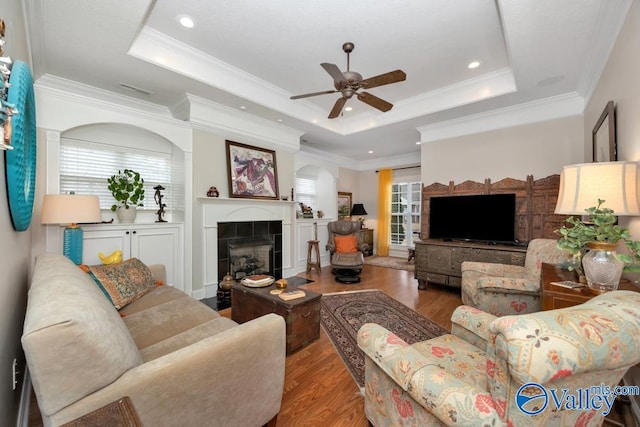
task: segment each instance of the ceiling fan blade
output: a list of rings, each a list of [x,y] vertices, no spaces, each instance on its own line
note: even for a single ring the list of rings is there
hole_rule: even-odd
[[[366,92],[361,92],[357,94],[357,98],[361,101],[381,111],[386,112],[390,110],[394,105],[384,100]]]
[[[337,100],[328,117],[330,119],[332,119],[338,117],[342,111],[343,108],[348,98],[342,97]]]
[[[290,97],[290,99],[297,99],[315,96],[321,95],[334,93],[338,91],[335,90],[327,90],[329,91],[325,91],[310,93],[293,96]]]
[[[340,70],[335,64],[327,63],[321,63],[321,65],[325,70],[329,74],[330,74],[334,81],[337,86],[344,85],[348,84],[343,74]]]
[[[366,79],[361,82],[361,87],[367,89],[380,86],[398,82],[406,80],[406,74],[401,70],[396,70],[387,73],[376,76]]]

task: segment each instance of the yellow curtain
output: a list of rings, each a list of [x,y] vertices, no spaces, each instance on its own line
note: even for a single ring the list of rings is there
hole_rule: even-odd
[[[377,241],[376,254],[379,256],[388,256],[389,251],[390,235],[391,207],[391,193],[393,178],[393,171],[390,169],[384,169],[379,171],[378,200]]]

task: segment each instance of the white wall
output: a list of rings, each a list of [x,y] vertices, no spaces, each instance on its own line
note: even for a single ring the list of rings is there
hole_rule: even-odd
[[[584,132],[585,161],[592,161],[592,144],[591,133],[594,126],[609,100],[613,100],[616,108],[617,160],[640,161],[640,54],[640,2],[636,0],[632,4],[604,70],[592,95],[585,109]],[[640,218],[630,218],[620,217],[621,225],[629,227],[635,240],[640,240]]]
[[[11,368],[13,359],[17,358],[20,363],[18,370],[24,373],[25,365],[20,340],[23,325],[30,271],[32,225],[28,230],[21,232],[14,231],[8,208],[5,175],[5,162],[0,160],[0,203],[2,207],[2,215],[0,215],[0,258],[2,262],[2,279],[0,283],[0,350],[0,415],[5,425],[14,425],[19,407],[21,383],[13,392]],[[21,60],[31,65],[27,45],[26,31],[23,20],[22,1],[7,1],[2,4],[1,18],[5,21],[6,27],[4,52],[14,60]]]
[[[494,182],[508,177],[523,180],[529,175],[533,175],[536,179],[559,173],[564,165],[578,163],[584,158],[583,143],[583,120],[581,115],[532,124],[523,125],[431,142],[423,143],[421,147],[421,171],[423,185],[429,185],[435,182],[447,184],[452,180],[457,184],[467,180],[483,182],[488,177]]]

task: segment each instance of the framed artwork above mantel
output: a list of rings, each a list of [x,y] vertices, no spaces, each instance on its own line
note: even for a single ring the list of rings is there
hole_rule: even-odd
[[[228,171],[229,197],[234,198],[264,199],[279,200],[279,192],[275,151],[252,146],[232,141],[226,139],[226,151]]]

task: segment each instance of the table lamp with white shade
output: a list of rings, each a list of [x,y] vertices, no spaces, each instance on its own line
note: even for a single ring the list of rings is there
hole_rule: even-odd
[[[614,213],[605,220],[606,216],[595,216],[591,211],[589,221],[582,220],[574,221],[572,229],[579,230],[572,235],[567,234],[559,242],[577,256],[583,267],[589,286],[599,290],[611,290],[617,288],[624,265],[623,261],[616,255],[616,249],[623,229],[613,227],[609,221],[615,221],[615,216],[640,216],[640,202],[638,180],[640,176],[640,163],[628,161],[617,162],[596,162],[565,166],[561,172],[558,198],[555,213],[574,216],[587,215],[587,208],[600,208],[600,200],[603,208],[609,209]],[[581,240],[590,235],[584,233],[592,228],[593,238],[577,251],[576,245],[582,244]],[[582,256],[585,247],[591,249]],[[590,222],[594,218],[601,220]]]
[[[41,217],[41,224],[66,224],[64,232],[63,254],[78,265],[82,263],[83,235],[83,230],[77,225],[80,223],[93,223],[101,221],[100,209],[98,196],[88,195],[65,195],[47,194],[44,198]]]

